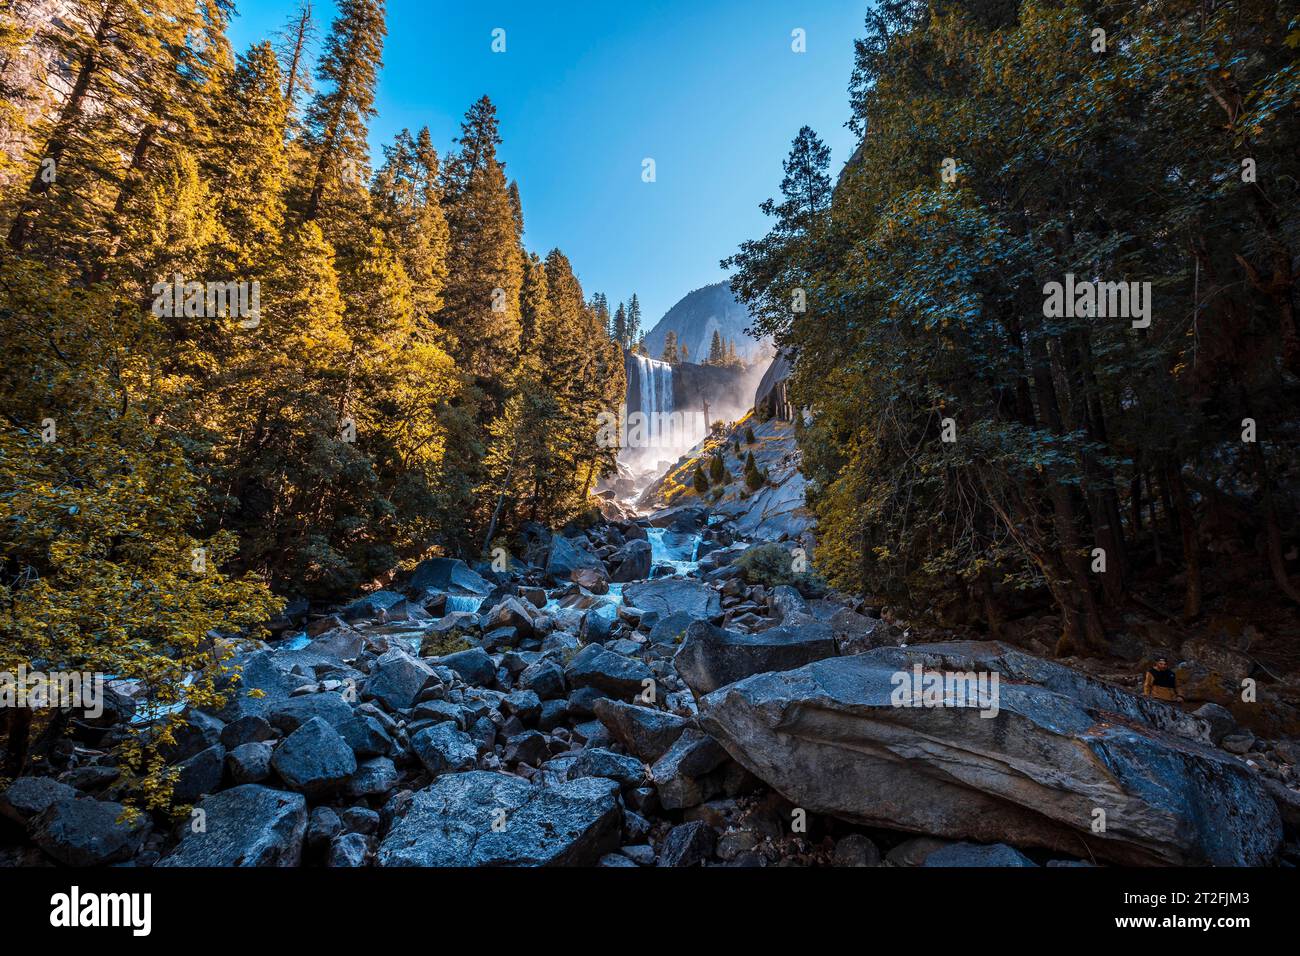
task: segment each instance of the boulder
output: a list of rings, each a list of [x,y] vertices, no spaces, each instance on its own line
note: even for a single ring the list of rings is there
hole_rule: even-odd
[[[365,683],[363,696],[378,701],[390,710],[405,710],[411,707],[420,693],[429,684],[439,681],[429,665],[398,649],[393,649],[382,655],[376,662],[369,678]]]
[[[711,773],[729,759],[726,750],[710,737],[694,729],[686,729],[673,744],[651,767],[650,776],[657,789],[659,801],[664,808],[673,810],[696,806],[713,797],[720,788],[717,781],[710,779]]]
[[[595,700],[592,708],[595,715],[625,749],[648,763],[653,763],[663,756],[689,725],[685,719],[671,713],[608,698]]]
[[[478,750],[472,738],[447,721],[425,728],[411,738],[411,747],[423,766],[432,774],[456,772],[473,768],[477,759]]]
[[[300,794],[283,792],[254,784],[246,784],[204,798],[200,803],[203,825],[197,832],[194,825],[186,826],[180,845],[169,855],[160,861],[157,866],[242,866],[293,867],[299,865],[308,818],[305,798]]]
[[[649,578],[652,559],[652,547],[646,539],[630,540],[610,557],[610,562],[616,569],[610,579],[614,582],[633,582]]]
[[[576,568],[571,575],[571,581],[580,587],[596,595],[602,595],[608,593],[609,577],[604,567],[596,568]]]
[[[963,842],[959,842],[941,848],[927,855],[921,866],[927,868],[940,867],[1036,867],[1035,863],[1018,850],[1005,844],[982,845]]]
[[[684,613],[673,613],[657,621],[650,630],[649,641],[653,645],[678,647],[684,642],[687,629],[695,622],[703,619]]]
[[[838,840],[835,845],[833,858],[835,866],[844,867],[873,867],[879,865],[881,858],[879,849],[870,838],[862,834],[850,834]]]
[[[568,766],[567,775],[570,780],[582,777],[600,777],[615,780],[625,787],[639,786],[644,782],[645,768],[639,760],[602,748],[587,748]]]
[[[466,682],[477,686],[490,687],[496,683],[496,667],[491,657],[482,648],[476,647],[446,655],[438,659],[438,663],[455,671]]]
[[[992,641],[877,648],[862,655],[817,661],[797,670],[756,675],[713,692],[702,700],[700,722],[736,760],[799,807],[853,822],[979,842],[1044,848],[1078,856],[1084,847],[1094,856],[1123,864],[1262,865],[1274,859],[1283,836],[1278,810],[1262,781],[1242,762],[1212,747],[1207,723],[1163,702],[1140,698],[1068,668]],[[946,697],[912,697],[908,689],[916,674],[986,675],[986,697],[961,699],[954,684]],[[1096,808],[1106,812],[1105,832],[1092,832]]]
[[[365,865],[369,852],[369,840],[361,833],[352,832],[335,837],[331,842],[327,858],[327,867],[360,867]]]
[[[273,768],[290,788],[313,797],[327,794],[342,785],[358,769],[354,753],[337,731],[320,717],[315,717],[302,725],[285,739],[275,751],[271,763]]]
[[[378,590],[355,600],[342,609],[341,614],[345,621],[352,621],[382,617],[388,609],[404,600],[403,595],[392,591]]]
[[[346,785],[346,794],[353,798],[362,798],[374,796],[383,796],[396,789],[399,779],[399,775],[392,760],[386,757],[375,757],[361,763]]]
[[[267,779],[271,772],[271,758],[273,754],[273,744],[268,741],[259,741],[239,745],[228,752],[226,756],[226,766],[232,780],[237,784],[260,783]]]
[[[557,534],[551,540],[545,566],[545,574],[556,583],[572,580],[573,572],[579,569],[588,569],[604,571],[604,564],[585,538],[567,538]]]
[[[836,656],[837,647],[831,630],[825,625],[809,621],[785,624],[752,634],[717,627],[705,621],[697,621],[688,627],[685,638],[673,661],[675,669],[698,699],[719,688],[755,674],[795,669],[814,661]]]
[[[519,676],[518,683],[520,688],[533,691],[543,701],[561,698],[565,691],[564,669],[556,662],[548,658],[543,658],[526,667]]]
[[[545,787],[535,786],[515,776],[483,771],[445,775],[415,795],[406,814],[397,822],[379,846],[376,862],[384,866],[519,866],[590,865],[618,846],[621,824],[618,784],[611,780],[589,777]]]
[[[644,681],[654,679],[651,671],[642,663],[594,644],[588,644],[576,655],[565,670],[565,679],[571,688],[593,687],[610,694],[629,698],[642,691]]]
[[[222,744],[217,743],[184,761],[175,768],[178,772],[173,785],[173,799],[179,804],[192,803],[201,796],[215,792],[221,784],[227,750]]]
[[[23,825],[58,801],[74,799],[80,795],[74,788],[50,777],[38,776],[19,776],[0,796],[0,815]]]
[[[664,840],[659,852],[658,865],[664,867],[685,867],[699,864],[713,856],[716,843],[716,832],[703,821],[696,820],[684,823],[672,828]]]
[[[126,810],[121,804],[99,800],[89,797],[75,797],[55,800],[31,821],[31,835],[33,842],[50,856],[66,865],[78,867],[98,866],[130,860],[139,850],[149,830],[148,816],[138,813],[129,819],[124,816]]]
[[[481,595],[487,595],[493,587],[462,560],[439,557],[426,559],[418,564],[407,585],[406,594],[418,598],[430,590]]]
[[[662,578],[654,580],[631,584],[625,587],[623,593],[624,601],[645,613],[656,612],[661,620],[677,613],[685,614],[697,619],[716,619],[722,614],[720,596],[711,587],[700,582],[684,578]]]
[[[533,616],[536,612],[532,605],[515,597],[505,597],[484,616],[482,627],[486,631],[502,628],[513,628],[519,639],[526,639],[533,636],[534,630]],[[518,643],[517,639],[512,644]]]

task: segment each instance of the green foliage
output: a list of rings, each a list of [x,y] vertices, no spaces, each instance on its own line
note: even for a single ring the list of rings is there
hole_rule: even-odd
[[[1102,607],[1123,608],[1139,550],[1156,534],[1133,504],[1160,499],[1165,527],[1180,527],[1189,618],[1199,609],[1199,545],[1183,475],[1214,485],[1242,475],[1271,534],[1266,565],[1281,591],[1300,601],[1282,568],[1274,485],[1296,452],[1283,423],[1296,418],[1300,344],[1291,292],[1283,294],[1264,277],[1290,274],[1300,227],[1300,128],[1281,119],[1299,103],[1300,72],[1283,41],[1300,11],[1294,4],[1233,3],[1209,11],[1188,1],[1106,9],[1107,52],[1090,50],[1094,8],[1076,3],[932,4],[880,3],[869,14],[852,81],[854,128],[867,135],[830,196],[825,152],[809,129],[799,132],[786,163],[781,200],[765,203],[773,229],[732,256],[732,287],[757,315],[756,326],[798,357],[790,384],[792,403],[813,413],[798,433],[819,527],[819,564],[837,585],[880,593],[915,615],[954,601],[991,608],[1010,589],[1045,586],[1062,614],[1065,645],[1102,646]],[[1127,316],[1045,316],[1044,286],[1067,275],[1152,285],[1151,327],[1135,330]],[[1083,556],[1098,545],[1111,557],[1105,578],[1090,574]],[[1257,419],[1268,439],[1243,449],[1241,421]],[[1270,171],[1253,182],[1243,175],[1243,157]],[[798,293],[806,296],[806,312],[790,308]]]
[[[694,471],[692,482],[694,488],[696,492],[702,495],[708,492],[710,486],[709,479],[702,467],[697,465]]]
[[[744,469],[744,479],[746,487],[750,492],[756,491],[766,483],[767,477],[757,466],[752,451],[747,454]]]
[[[721,452],[718,452],[710,457],[709,468],[709,478],[712,484],[718,485],[725,484],[729,477]]]
[[[762,585],[770,588],[780,585],[795,586],[802,591],[815,592],[825,586],[821,578],[811,569],[794,572],[795,555],[779,544],[771,542],[753,546],[740,555],[734,562],[741,570],[745,582],[750,585]]]
[[[0,671],[25,663],[99,671],[141,681],[153,704],[214,705],[225,647],[253,636],[280,605],[271,591],[332,601],[431,552],[468,552],[532,519],[555,524],[592,515],[589,493],[619,451],[598,442],[601,413],[617,407],[626,392],[622,349],[610,337],[606,309],[588,303],[565,255],[525,258],[520,188],[504,176],[494,107],[486,97],[471,105],[455,150],[442,163],[427,131],[397,133],[372,177],[367,143],[385,28],[383,0],[342,0],[318,61],[314,95],[303,76],[311,13],[299,11],[285,40],[286,63],[264,42],[234,59],[224,35],[229,4],[68,2],[50,22],[20,25],[0,12],[0,60],[31,62],[38,84],[72,88],[61,98],[3,89],[0,212],[7,225],[7,251],[0,265],[0,337],[7,350],[0,383]],[[138,803],[158,808],[168,803],[167,772],[157,752],[180,722],[180,708],[132,739],[121,755]],[[255,316],[203,307],[215,283],[245,283],[260,300]],[[158,295],[175,281],[197,287],[198,309],[169,308]],[[636,296],[624,314],[628,337],[640,333]],[[51,158],[58,176],[41,177]]]

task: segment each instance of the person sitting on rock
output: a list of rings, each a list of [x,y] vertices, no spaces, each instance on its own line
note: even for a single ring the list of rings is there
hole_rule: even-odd
[[[1146,672],[1142,695],[1170,702],[1183,702],[1183,697],[1178,694],[1176,678],[1174,671],[1170,669],[1168,659],[1162,656],[1155,660],[1153,668]]]

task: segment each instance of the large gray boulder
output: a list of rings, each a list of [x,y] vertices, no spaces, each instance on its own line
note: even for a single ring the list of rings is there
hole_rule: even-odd
[[[858,656],[822,660],[793,671],[760,674],[716,690],[701,702],[701,723],[736,760],[801,808],[860,823],[978,842],[1044,847],[1074,856],[1091,855],[1124,864],[1261,865],[1274,859],[1283,835],[1279,813],[1262,780],[1240,761],[1208,745],[1208,725],[1170,705],[1137,697],[1065,667],[990,641],[879,648]],[[917,671],[986,676],[988,695],[962,701],[954,691],[939,700],[908,697]],[[1104,812],[1104,830],[1093,832],[1098,810]]]
[[[591,865],[618,845],[622,822],[618,782],[592,776],[545,787],[536,786],[512,775],[481,771],[445,775],[415,795],[405,816],[394,826],[378,848],[377,863],[383,866],[526,866]]]
[[[179,846],[156,866],[294,867],[299,864],[308,819],[305,798],[300,794],[286,792],[248,783],[204,798],[197,807],[203,814],[187,826]]]
[[[377,700],[390,710],[404,710],[410,708],[421,691],[430,683],[439,683],[438,678],[429,665],[399,649],[393,649],[378,658],[370,677],[366,682],[363,696]]]
[[[607,698],[595,700],[593,707],[595,715],[625,749],[646,762],[653,763],[663,756],[688,726],[686,719],[671,713]]]
[[[55,800],[31,821],[31,835],[34,842],[51,857],[66,865],[80,867],[97,866],[129,860],[140,848],[150,828],[147,815],[139,813],[129,817],[121,804],[84,797]]]
[[[557,534],[552,538],[545,567],[545,573],[556,583],[570,580],[574,571],[582,569],[605,571],[605,566],[586,538],[567,538]]]
[[[38,776],[19,776],[0,796],[0,814],[19,824],[25,825],[29,820],[60,800],[76,799],[79,795],[77,790],[50,777]]]
[[[436,557],[419,562],[406,587],[406,593],[414,597],[422,596],[427,590],[486,595],[492,590],[492,585],[460,559]]]
[[[624,602],[644,612],[657,612],[663,619],[675,613],[685,614],[696,619],[712,619],[721,616],[721,602],[718,593],[706,584],[685,578],[663,578],[627,585],[623,592]]]
[[[674,667],[698,699],[721,687],[758,673],[789,670],[836,655],[837,647],[832,631],[825,625],[806,619],[803,623],[785,624],[752,634],[717,627],[705,621],[696,621],[687,628],[685,639],[674,657]]]
[[[411,738],[411,747],[420,761],[431,774],[460,771],[473,768],[477,758],[477,748],[471,737],[448,722],[440,722],[421,730]]]
[[[574,657],[565,670],[566,681],[571,688],[593,687],[614,696],[630,697],[644,690],[644,681],[652,679],[654,675],[645,664],[615,652],[606,650],[598,644],[588,644]]]
[[[611,579],[615,582],[632,582],[649,578],[652,560],[652,547],[646,539],[630,540],[610,557],[611,563],[617,567]]]
[[[288,736],[277,748],[271,762],[273,768],[291,789],[314,797],[327,794],[343,785],[356,771],[357,765],[354,753],[337,731],[322,718],[313,717]]]

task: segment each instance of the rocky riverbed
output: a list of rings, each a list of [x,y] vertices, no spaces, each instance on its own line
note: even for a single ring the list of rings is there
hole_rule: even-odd
[[[21,777],[0,794],[4,862],[12,864],[179,866],[795,865],[1006,866],[1122,864],[1261,865],[1296,859],[1296,744],[1243,734],[1223,707],[1182,708],[1145,699],[1072,668],[999,643],[922,642],[857,598],[824,590],[810,578],[783,585],[758,580],[767,559],[791,546],[743,538],[733,517],[690,505],[559,532],[527,528],[520,554],[503,574],[442,557],[425,561],[405,580],[326,614],[290,606],[268,644],[239,645],[222,707],[188,712],[188,728],[167,755],[176,770],[176,799],[195,808],[178,823],[161,816],[123,817],[121,782],[108,754],[136,709],[128,693],[115,693],[105,720],[75,723],[37,774]],[[900,700],[900,684],[925,674],[998,676],[995,701],[917,686]]]

